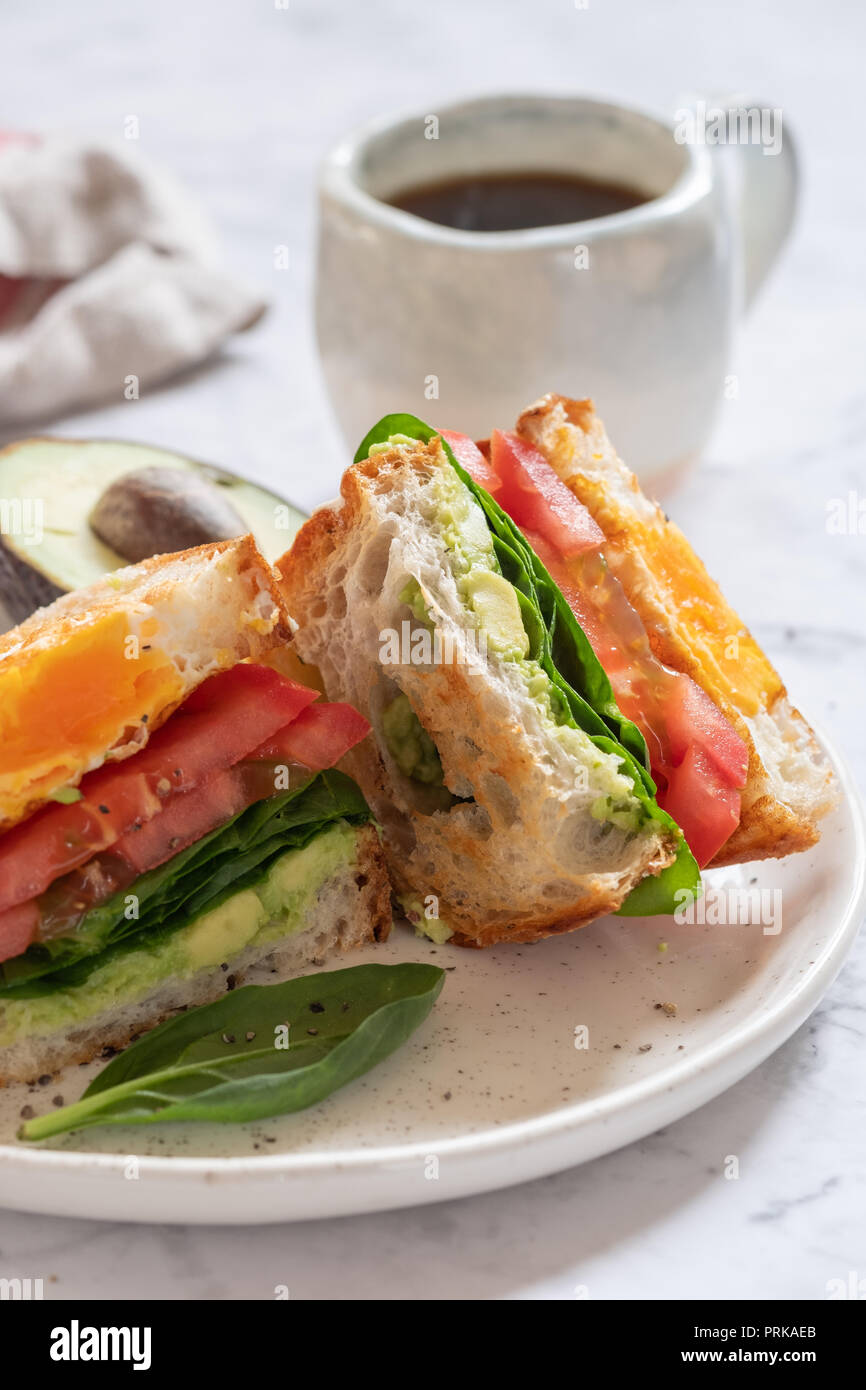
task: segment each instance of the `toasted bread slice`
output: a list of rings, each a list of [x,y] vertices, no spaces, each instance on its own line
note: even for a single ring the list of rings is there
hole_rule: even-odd
[[[61,788],[76,785],[87,771],[134,754],[203,679],[246,658],[259,659],[289,635],[289,620],[270,569],[250,535],[167,556],[159,556],[109,574],[90,587],[67,594],[0,637],[0,833],[25,817]]]
[[[303,660],[318,666],[329,698],[350,701],[371,723],[375,737],[356,746],[344,761],[383,826],[390,872],[400,894],[429,905],[461,944],[484,946],[501,941],[527,941],[572,929],[616,908],[643,876],[659,873],[675,857],[677,838],[655,822],[634,832],[594,819],[591,808],[616,785],[621,795],[620,759],[600,752],[581,731],[556,731],[531,693],[519,664],[471,641],[477,619],[461,598],[452,529],[459,524],[489,543],[484,515],[435,440],[392,448],[349,468],[342,481],[342,501],[318,510],[299,532],[292,550],[277,563],[285,600],[298,626],[293,644]],[[403,695],[440,756],[445,787],[436,788],[406,774],[385,734],[386,714]],[[394,659],[387,649],[392,635],[429,633],[431,624],[452,659],[434,660]],[[427,618],[419,616],[411,593],[421,595]]]
[[[525,411],[517,421],[517,432],[537,447],[602,528],[607,539],[603,553],[645,625],[655,655],[667,665],[690,676],[710,696],[747,745],[749,752],[748,781],[743,793],[740,825],[712,862],[720,865],[785,855],[807,849],[819,839],[817,823],[836,801],[830,766],[807,723],[790,702],[779,675],[710,576],[678,527],[640,489],[636,479],[615,452],[591,403],[549,394]]]

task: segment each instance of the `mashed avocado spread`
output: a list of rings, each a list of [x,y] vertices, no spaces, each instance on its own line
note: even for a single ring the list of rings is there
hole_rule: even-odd
[[[401,772],[407,777],[429,785],[443,785],[443,773],[441,761],[434,742],[418,719],[405,694],[399,694],[382,712],[382,727],[388,747]]]

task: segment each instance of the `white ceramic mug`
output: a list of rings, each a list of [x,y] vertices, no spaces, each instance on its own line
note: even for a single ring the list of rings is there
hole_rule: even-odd
[[[493,427],[510,428],[520,410],[545,391],[593,397],[620,452],[644,479],[662,486],[666,474],[695,456],[707,438],[724,385],[734,323],[762,280],[788,232],[796,201],[796,159],[787,133],[775,152],[756,142],[712,149],[712,132],[688,136],[676,123],[621,105],[581,97],[495,96],[464,102],[430,115],[379,121],[341,142],[326,159],[321,175],[317,302],[318,340],[327,387],[347,444],[352,449],[381,414],[405,409],[435,424],[483,438]],[[502,232],[473,232],[444,227],[388,205],[388,199],[412,187],[478,173],[560,172],[627,186],[651,199],[624,211],[582,222]],[[730,171],[735,165],[740,187],[732,197]]]

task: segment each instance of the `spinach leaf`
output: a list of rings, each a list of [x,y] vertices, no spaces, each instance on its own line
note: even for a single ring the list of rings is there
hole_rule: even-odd
[[[619,711],[609,680],[590,643],[562,593],[515,523],[459,463],[447,441],[438,436],[448,460],[482,509],[494,541],[494,549],[502,571],[517,592],[533,658],[537,660],[561,698],[562,721],[584,731],[600,751],[617,755],[622,761],[622,772],[632,780],[634,794],[647,817],[679,837],[677,859],[658,876],[645,878],[618,909],[621,915],[650,915],[673,912],[682,900],[676,894],[700,891],[700,872],[677,823],[657,805],[645,741],[637,726]],[[394,414],[382,418],[365,437],[356,453],[355,463],[366,458],[371,447],[399,434],[428,443],[439,432],[412,415]],[[526,622],[529,609],[536,619]]]
[[[140,1124],[168,1120],[250,1122],[307,1108],[372,1068],[400,1046],[427,1017],[443,985],[446,972],[429,964],[363,965],[299,978],[275,985],[244,987],[168,1021],[119,1054],[88,1088],[79,1102],[25,1122],[18,1137],[32,1141],[95,1125]]]
[[[75,933],[32,946],[22,955],[0,965],[0,997],[30,998],[82,984],[109,952],[125,948],[131,939],[174,931],[241,890],[263,880],[275,859],[291,848],[301,848],[335,820],[344,819],[360,825],[371,815],[358,786],[346,775],[333,769],[311,777],[305,769],[301,781],[293,788],[256,803],[86,914]],[[128,919],[125,914],[130,890],[138,900],[138,918]]]

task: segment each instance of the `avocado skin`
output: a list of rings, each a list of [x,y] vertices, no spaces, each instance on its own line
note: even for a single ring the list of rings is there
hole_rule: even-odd
[[[64,591],[38,570],[23,560],[9,547],[4,538],[0,534],[0,633],[22,622],[37,609],[50,604],[63,595]]]

